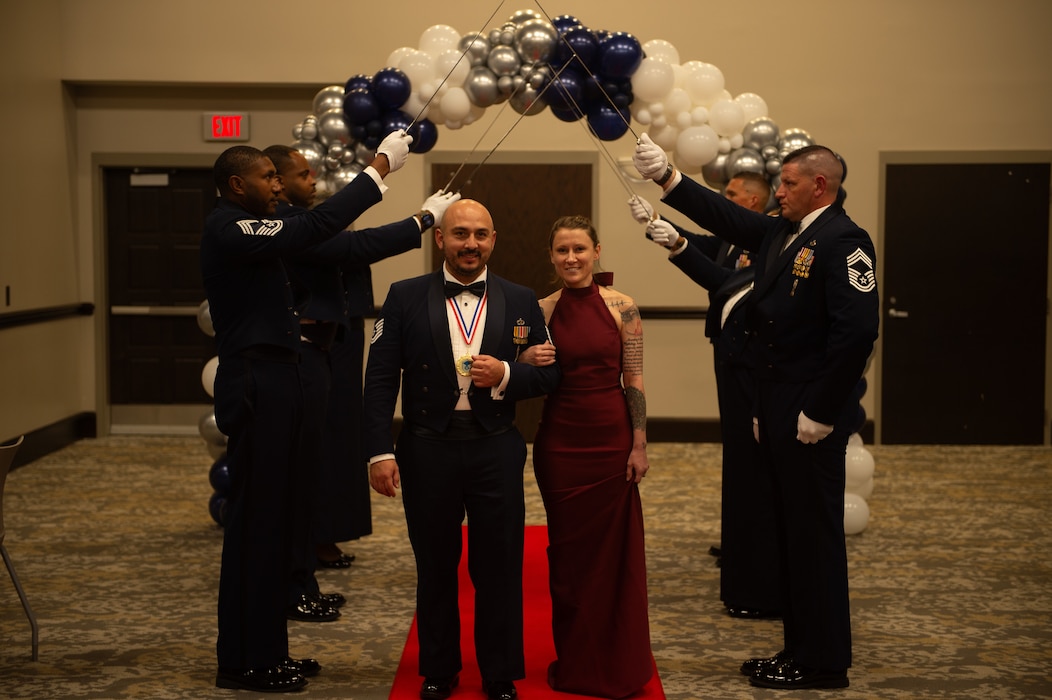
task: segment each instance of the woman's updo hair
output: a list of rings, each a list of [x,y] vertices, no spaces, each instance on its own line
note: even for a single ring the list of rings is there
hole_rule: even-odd
[[[590,238],[594,245],[598,246],[599,242],[597,233],[589,217],[581,215],[570,215],[561,217],[554,222],[550,232],[548,241],[549,251],[552,247],[555,233],[560,229],[581,230],[587,231]]]

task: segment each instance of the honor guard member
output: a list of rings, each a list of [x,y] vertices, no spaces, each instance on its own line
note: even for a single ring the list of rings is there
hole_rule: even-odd
[[[203,278],[220,358],[214,389],[216,424],[228,438],[228,456],[232,480],[225,526],[218,604],[217,687],[281,693],[306,686],[305,675],[318,672],[317,661],[289,659],[286,616],[296,495],[298,455],[302,414],[302,388],[299,375],[300,326],[281,256],[326,240],[346,227],[383,196],[383,177],[406,163],[411,136],[396,131],[382,141],[375,159],[365,172],[315,210],[289,219],[273,219],[281,187],[273,163],[256,148],[237,145],[221,153],[213,168],[220,201],[205,221],[200,249]]]
[[[840,186],[847,170],[841,158],[826,147],[815,145],[802,148],[784,157],[777,197],[782,215],[774,218],[746,210],[677,172],[663,151],[644,133],[636,147],[634,162],[641,175],[663,186],[663,201],[716,235],[756,253],[754,286],[745,310],[755,352],[756,397],[753,418],[763,460],[772,472],[778,528],[784,648],[772,657],[747,660],[740,668],[754,686],[778,688],[832,688],[849,686],[847,671],[852,661],[847,562],[843,520],[846,443],[858,416],[849,399],[863,373],[878,333],[879,313],[873,241],[845,214]]]

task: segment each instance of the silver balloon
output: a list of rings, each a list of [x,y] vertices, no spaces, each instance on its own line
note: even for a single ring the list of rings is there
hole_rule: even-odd
[[[318,134],[318,120],[316,116],[312,114],[307,116],[302,123],[302,127],[301,138],[304,140],[313,140],[317,138]]]
[[[319,115],[331,109],[342,109],[344,96],[344,87],[341,85],[334,85],[323,88],[315,96],[313,102],[313,113]]]
[[[459,42],[458,46],[461,52],[464,52],[472,67],[485,64],[491,49],[489,40],[480,33],[474,33],[463,36]]]
[[[294,143],[292,147],[301,153],[307,161],[309,166],[316,176],[324,167],[324,159],[326,155],[326,149],[324,145],[317,141],[311,140],[302,140]]]
[[[495,47],[501,43],[501,31],[498,29],[494,29],[489,32],[487,39],[491,47]]]
[[[766,117],[757,117],[746,124],[742,131],[743,146],[762,152],[766,147],[777,145],[779,134],[779,128],[774,121]]]
[[[516,26],[510,24],[506,24],[500,33],[500,39],[499,44],[507,46],[514,46]]]
[[[794,128],[785,131],[778,142],[779,153],[783,158],[790,153],[801,148],[808,146],[813,145],[814,141],[808,132],[802,129]]]
[[[538,11],[530,9],[523,9],[517,11],[510,17],[509,22],[516,25],[521,25],[531,20],[538,19],[543,19],[543,17]]]
[[[766,161],[779,156],[779,151],[777,145],[768,145],[761,149],[761,155]]]
[[[209,303],[206,298],[199,306],[197,314],[197,322],[201,330],[207,335],[211,337],[215,337],[215,331],[211,320]]]
[[[780,174],[782,163],[780,157],[773,157],[775,158],[766,159],[765,163],[765,167],[767,174],[772,175]]]
[[[497,77],[488,67],[480,65],[472,68],[466,78],[463,86],[471,102],[478,107],[489,107],[497,102],[499,94]]]
[[[330,178],[335,191],[341,189],[348,184],[363,170],[362,166],[355,163],[346,165],[342,165],[333,172]]]
[[[355,161],[365,165],[371,163],[375,155],[374,149],[370,149],[363,143],[359,141],[353,142],[353,149],[355,157]]]
[[[721,153],[711,161],[702,166],[702,177],[709,186],[716,189],[721,189],[727,184],[728,180],[725,170],[725,165],[729,154]]]
[[[293,126],[292,135],[293,133],[294,140],[299,140],[302,138],[303,126],[302,122]]]
[[[318,120],[318,139],[326,146],[330,146],[336,142],[345,145],[351,142],[349,128],[342,109],[331,109],[322,113]]]
[[[343,154],[345,150],[344,146],[339,143],[335,143],[329,146],[327,155],[338,160],[342,159]]]
[[[748,148],[741,148],[731,152],[727,157],[724,169],[728,180],[732,178],[739,173],[748,171],[766,175],[766,163],[760,154],[755,150]]]
[[[532,71],[527,77],[527,81],[530,86],[538,90],[542,89],[551,79],[552,74],[546,65]]]
[[[497,79],[497,83],[498,91],[501,97],[506,98],[510,96],[514,89],[514,85],[512,77],[508,76],[502,76]],[[497,101],[500,101],[499,97]]]
[[[540,91],[527,84],[524,84],[509,98],[511,107],[517,112],[528,116],[536,114],[544,110],[547,105],[540,93]]]
[[[510,76],[515,74],[519,71],[520,61],[519,56],[515,49],[510,46],[496,46],[491,51],[487,60],[488,67],[498,76]]]
[[[199,432],[202,438],[210,445],[223,446],[227,445],[227,436],[223,434],[217,425],[214,410],[210,410],[201,417],[199,421]]]
[[[531,19],[521,24],[516,32],[514,45],[519,55],[524,62],[533,63],[547,61],[552,55],[558,35],[554,27],[546,21],[541,19]]]

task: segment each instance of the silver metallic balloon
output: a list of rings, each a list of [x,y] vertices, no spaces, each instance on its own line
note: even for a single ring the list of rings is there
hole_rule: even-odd
[[[330,180],[335,191],[341,189],[348,184],[363,170],[362,166],[355,163],[346,165],[342,165],[332,173]]]
[[[303,126],[302,122],[297,124],[293,126],[292,133],[295,140],[300,140],[302,137]]]
[[[460,39],[458,46],[459,50],[464,53],[472,67],[485,64],[491,49],[489,40],[481,33],[473,33],[464,36]]]
[[[498,29],[494,29],[489,32],[487,39],[492,48],[500,45],[501,41],[501,31]]]
[[[762,152],[765,147],[777,145],[779,134],[779,128],[774,121],[767,117],[757,117],[746,124],[742,131],[743,146]]]
[[[216,460],[226,455],[226,445],[215,445],[208,443],[206,448],[211,459]]]
[[[527,81],[530,86],[535,89],[540,90],[549,82],[551,75],[551,71],[545,66],[534,69],[527,77]]]
[[[553,53],[558,35],[554,27],[546,21],[541,19],[530,19],[522,24],[516,31],[514,46],[524,62],[533,63],[547,61]]]
[[[519,71],[520,61],[519,56],[515,49],[510,46],[496,46],[491,51],[487,60],[487,64],[496,76],[510,76],[515,74]]]
[[[543,17],[538,11],[531,9],[523,9],[517,11],[510,17],[509,22],[516,25],[521,25],[528,21],[536,19],[543,19]]]
[[[779,151],[777,145],[769,145],[762,148],[760,152],[764,159],[769,160],[779,156]]]
[[[318,137],[322,144],[329,146],[335,143],[346,144],[350,143],[349,127],[341,107],[340,109],[331,109],[322,113],[319,117],[318,124]]]
[[[325,146],[317,141],[300,140],[292,144],[292,147],[301,153],[307,161],[315,176],[324,168],[323,162],[327,152]]]
[[[765,166],[767,174],[772,175],[780,173],[782,164],[781,158],[775,156],[774,158],[766,159]]]
[[[747,171],[766,175],[766,163],[760,154],[755,150],[743,147],[728,154],[724,169],[728,180],[734,177],[738,173]]]
[[[302,123],[301,138],[304,140],[313,140],[317,138],[318,134],[318,120],[316,116],[312,114],[307,116]]]
[[[728,154],[724,153],[720,153],[711,161],[702,166],[702,176],[708,186],[718,189],[722,189],[727,183],[729,179],[726,174],[725,169]]]
[[[202,438],[209,444],[222,446],[227,444],[227,436],[223,434],[217,425],[214,410],[210,410],[199,419],[199,431]]]
[[[317,93],[313,100],[313,113],[319,115],[331,109],[342,109],[344,96],[344,87],[341,85],[332,85],[324,88]]]
[[[375,155],[375,150],[369,148],[363,143],[359,141],[353,142],[353,148],[355,156],[355,161],[362,164],[364,166],[371,163]]]
[[[478,107],[489,107],[497,102],[499,93],[497,76],[487,67],[481,65],[472,68],[464,82],[464,88],[471,102]]]
[[[779,153],[783,157],[796,150],[814,144],[814,141],[809,133],[802,129],[796,128],[785,130],[778,142]]]
[[[527,84],[523,84],[509,99],[510,106],[517,112],[528,116],[536,114],[544,110],[547,104],[540,95],[540,91]]]
[[[215,331],[211,320],[209,303],[207,299],[199,305],[197,316],[197,322],[201,330],[207,335],[211,337],[215,337]]]

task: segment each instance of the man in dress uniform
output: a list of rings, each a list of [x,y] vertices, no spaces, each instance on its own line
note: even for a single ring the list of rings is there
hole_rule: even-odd
[[[633,156],[638,172],[663,187],[663,200],[714,234],[756,253],[754,286],[746,310],[755,352],[756,399],[753,414],[754,430],[765,463],[772,471],[778,527],[784,648],[772,657],[747,660],[741,670],[755,686],[777,688],[832,688],[849,686],[847,669],[852,663],[846,550],[843,521],[846,445],[858,412],[850,403],[852,392],[863,373],[878,332],[879,310],[872,240],[845,213],[839,193],[845,170],[842,159],[825,146],[807,146],[784,157],[777,197],[782,216],[770,217],[746,210],[680,174],[668,161],[666,154],[644,133]]]
[[[477,201],[463,199],[450,205],[434,237],[446,260],[439,271],[392,284],[373,332],[364,387],[365,438],[373,489],[389,497],[401,486],[409,535],[417,564],[417,617],[420,646],[419,673],[425,677],[419,695],[425,700],[441,700],[451,695],[461,669],[458,570],[462,546],[462,524],[467,514],[469,571],[475,588],[475,649],[485,691],[491,700],[510,700],[517,695],[513,681],[524,677],[522,582],[525,440],[514,425],[515,401],[542,395],[554,390],[561,375],[558,364],[540,367],[514,361],[522,349],[547,342],[544,316],[532,290],[497,277],[486,268],[496,237],[490,212]],[[403,422],[396,448],[392,445],[392,424],[400,384]]]
[[[218,605],[217,687],[281,693],[302,688],[319,667],[314,659],[294,660],[289,657],[286,613],[295,516],[302,413],[302,386],[299,373],[300,325],[281,256],[324,241],[350,225],[366,209],[380,200],[385,188],[381,179],[406,163],[411,136],[395,131],[382,142],[373,161],[364,173],[315,210],[289,219],[273,219],[281,187],[273,162],[255,147],[235,146],[221,153],[213,168],[220,199],[205,223],[200,249],[203,277],[216,338],[219,360],[214,392],[217,426],[228,438],[228,454],[232,479],[224,537]]]

